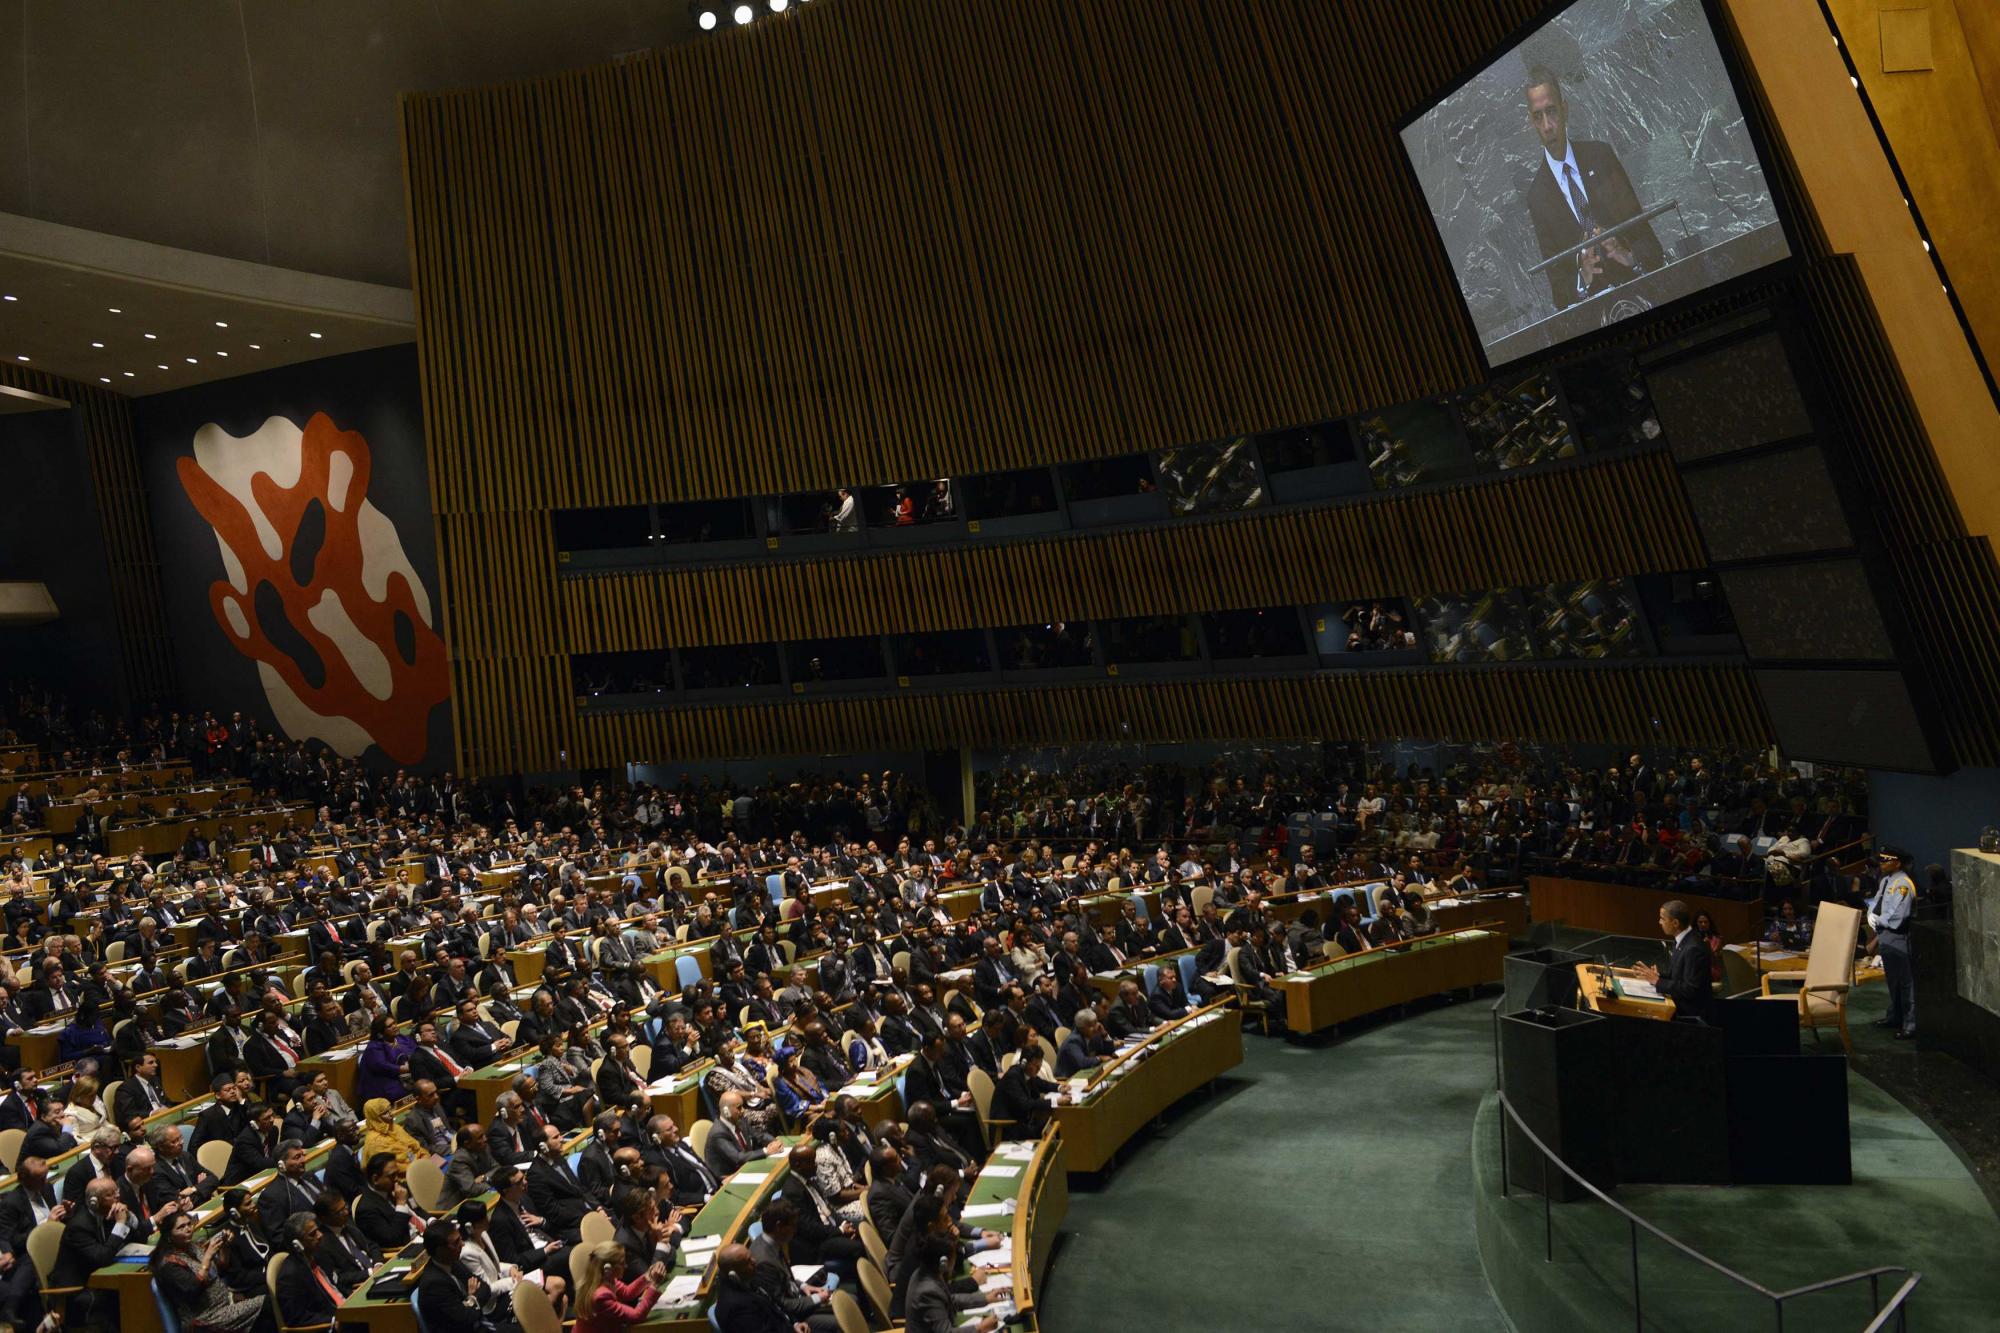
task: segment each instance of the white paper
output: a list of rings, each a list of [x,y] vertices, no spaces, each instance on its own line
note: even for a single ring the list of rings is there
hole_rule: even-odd
[[[671,1279],[663,1289],[655,1306],[678,1306],[690,1304],[697,1296],[702,1278],[700,1273],[680,1275]]]
[[[979,1178],[987,1178],[1006,1179],[1020,1175],[1021,1167],[1017,1165],[1001,1165],[989,1163],[980,1170]]]
[[[1653,984],[1634,977],[1619,977],[1619,989],[1624,997],[1651,1000],[1659,1000],[1663,998]]]
[[[812,1264],[793,1264],[790,1269],[795,1281],[803,1284],[820,1272],[822,1265]]]
[[[961,1218],[974,1219],[993,1217],[1003,1217],[1012,1214],[1017,1209],[1017,1200],[1009,1199],[990,1203],[965,1206],[961,1213]]]

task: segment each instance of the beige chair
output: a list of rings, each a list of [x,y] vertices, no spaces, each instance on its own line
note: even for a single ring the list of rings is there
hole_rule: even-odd
[[[4,1163],[6,1171],[10,1174],[14,1173],[21,1148],[25,1138],[25,1129],[9,1129],[0,1132],[0,1163]]]
[[[233,1151],[233,1145],[217,1140],[210,1140],[203,1143],[196,1153],[197,1160],[201,1168],[219,1180],[224,1179]]]
[[[119,963],[125,961],[128,947],[126,942],[122,940],[114,940],[107,947],[105,953],[105,960],[110,963]]]
[[[1194,914],[1198,919],[1212,902],[1215,895],[1215,890],[1213,886],[1204,884],[1193,889],[1190,895],[1190,903]]]
[[[116,1096],[124,1080],[120,1079],[111,1082],[103,1087],[100,1094],[100,1104],[107,1123],[112,1123],[112,1119],[115,1115]]]
[[[306,974],[303,970],[293,974],[291,978],[291,988],[295,998],[304,998],[307,986]]]
[[[870,1218],[864,1216],[859,1224],[860,1236],[868,1256],[884,1274],[887,1268],[887,1246],[879,1230]]]
[[[1044,1067],[1047,1072],[1044,1077],[1052,1077],[1056,1066],[1057,1052],[1057,1046],[1047,1037],[1036,1034],[1035,1039],[1043,1053],[1045,1062]]]
[[[1818,1029],[1823,1026],[1837,1027],[1844,1050],[1852,1052],[1846,1017],[1847,999],[1853,983],[1856,950],[1862,916],[1857,909],[1824,901],[1819,905],[1806,968],[1802,973],[1767,973],[1762,977],[1760,998],[1796,1003],[1801,1026],[1813,1030],[1816,1044],[1820,1041]],[[1800,989],[1778,993],[1772,987],[1797,983]]]
[[[1243,980],[1240,963],[1241,947],[1231,947],[1226,954],[1223,963],[1223,970],[1234,985],[1239,1003],[1245,1014],[1256,1018],[1262,1031],[1268,1035],[1270,1028],[1270,1017],[1267,1004],[1257,997],[1258,992]]]
[[[589,1262],[591,1246],[585,1243],[579,1243],[570,1251],[568,1276],[571,1291],[581,1290],[586,1269]]]
[[[586,1252],[597,1244],[615,1238],[616,1227],[610,1218],[601,1211],[593,1210],[584,1215],[580,1223],[580,1243],[576,1249]]]
[[[695,1156],[705,1161],[705,1151],[708,1140],[713,1128],[713,1121],[706,1119],[698,1119],[687,1131],[688,1146]]]
[[[837,1290],[831,1294],[829,1303],[836,1320],[839,1333],[870,1333],[870,1324],[852,1295],[845,1291]]]
[[[290,1256],[281,1252],[274,1253],[266,1266],[267,1309],[273,1312],[273,1320],[280,1328],[280,1333],[311,1333],[318,1330],[327,1330],[335,1327],[331,1322],[297,1326],[286,1325],[274,1316],[278,1306],[277,1294],[278,1276],[282,1266]]]
[[[886,1326],[892,1325],[890,1286],[881,1269],[870,1259],[864,1257],[856,1262],[861,1285],[880,1321]]]
[[[50,1278],[58,1256],[65,1225],[50,1219],[33,1228],[28,1237],[28,1251],[38,1282],[40,1296],[45,1300],[55,1298],[58,1310],[64,1307],[68,1296],[84,1290],[82,1286],[58,1287],[51,1284]]]
[[[634,1066],[644,1078],[650,1078],[650,1071],[653,1055],[653,1048],[649,1045],[636,1045],[631,1047],[629,1053]]]
[[[412,1200],[427,1214],[437,1214],[445,1181],[442,1168],[437,1159],[430,1157],[419,1157],[411,1162],[407,1170],[406,1178]]]
[[[557,1315],[545,1289],[541,1285],[522,1282],[514,1287],[510,1299],[514,1315],[523,1333],[564,1333],[564,1325]],[[587,1254],[587,1247],[579,1246],[575,1252]]]
[[[974,1067],[968,1072],[967,1081],[979,1122],[989,1149],[1003,1132],[1003,1127],[1011,1126],[1014,1122],[1010,1120],[997,1120],[991,1115],[994,1084],[992,1078],[984,1070]]]
[[[500,1025],[504,1035],[510,1039],[516,1039],[521,1020],[516,1019],[506,1021]]]
[[[911,955],[909,950],[899,950],[893,954],[891,958],[892,970],[897,977],[906,981],[909,974]]]

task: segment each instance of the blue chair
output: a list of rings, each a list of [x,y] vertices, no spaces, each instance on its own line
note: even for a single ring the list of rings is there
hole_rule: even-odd
[[[421,1307],[417,1290],[412,1286],[409,1295],[411,1307],[419,1333],[428,1333],[427,1322],[421,1311]]]
[[[708,1321],[715,1333],[723,1333],[719,1315],[719,1306],[711,1305],[707,1312]]]
[[[1135,904],[1140,922],[1150,928],[1151,918],[1144,894],[1135,890],[1131,895],[1131,901]]]
[[[1159,968],[1158,964],[1146,964],[1143,968],[1143,986],[1149,997],[1157,991]]]
[[[697,958],[689,954],[681,954],[676,961],[676,973],[679,986],[684,989],[702,980],[701,966]]]
[[[766,882],[767,892],[773,904],[781,907],[785,899],[783,874],[767,874]]]
[[[907,1108],[908,1102],[906,1091],[906,1072],[899,1072],[896,1076],[895,1082],[899,1105]]]
[[[1177,960],[1183,983],[1183,994],[1192,1000],[1194,995],[1193,987],[1197,972],[1195,954],[1184,954]]]
[[[177,1314],[164,1298],[156,1278],[149,1284],[164,1333],[182,1333],[182,1326]]]

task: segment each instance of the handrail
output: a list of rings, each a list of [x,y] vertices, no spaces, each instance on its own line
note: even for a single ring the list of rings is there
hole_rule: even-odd
[[[1891,1315],[1895,1316],[1898,1329],[1907,1328],[1907,1305],[1910,1297],[1921,1281],[1921,1274],[1912,1274],[1901,1285],[1862,1333],[1876,1333],[1887,1328]]]
[[[1922,1274],[1901,1265],[1880,1266],[1783,1290],[1774,1290],[1739,1273],[1671,1235],[1615,1200],[1556,1155],[1522,1119],[1503,1089],[1496,1089],[1497,1100],[1514,1127],[1550,1162],[1598,1201],[1611,1207],[1635,1229],[1642,1228],[1681,1254],[1775,1305],[1779,1329],[1783,1328],[1783,1306],[1788,1299],[1868,1281],[1873,1284],[1886,1275],[1905,1275],[1903,1287],[1892,1300],[1892,1305],[1920,1282]],[[1872,1330],[1882,1327],[1879,1317],[1867,1327]],[[1635,1284],[1637,1279],[1635,1256],[1634,1266]],[[1544,1190],[1545,1208],[1548,1195]]]

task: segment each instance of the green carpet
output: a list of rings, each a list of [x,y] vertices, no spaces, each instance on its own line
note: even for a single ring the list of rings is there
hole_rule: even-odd
[[[1111,1333],[1136,1328],[1214,1333],[1352,1328],[1473,1333],[1506,1328],[1481,1270],[1474,1232],[1470,1133],[1480,1099],[1492,1086],[1490,995],[1475,1002],[1415,1009],[1407,1019],[1357,1026],[1349,1036],[1298,1047],[1246,1033],[1246,1059],[1211,1099],[1198,1092],[1170,1117],[1167,1130],[1140,1138],[1094,1191],[1074,1193],[1061,1247],[1037,1301],[1044,1333]]]

